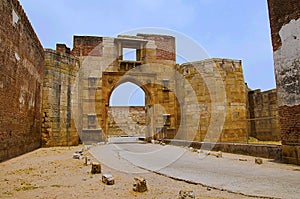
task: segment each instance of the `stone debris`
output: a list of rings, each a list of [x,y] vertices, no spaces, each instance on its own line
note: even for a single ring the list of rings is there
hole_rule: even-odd
[[[264,161],[260,158],[255,158],[255,163],[258,164],[262,164],[263,162]]]
[[[88,151],[91,147],[91,145],[84,145],[81,150],[82,151]]]
[[[209,156],[208,155],[214,156],[218,158],[222,158],[223,156],[222,157],[222,152],[221,151],[215,152],[207,151],[209,152],[205,152],[205,155]],[[200,153],[202,153],[201,151]]]
[[[247,161],[247,159],[245,158],[239,158],[239,161]]]
[[[84,159],[84,165],[87,166],[91,164],[90,161],[90,157],[89,159],[86,155],[83,159]]]
[[[115,182],[113,176],[110,174],[103,174],[102,177],[102,182],[107,185],[114,185]]]
[[[143,192],[147,191],[147,189],[146,180],[143,178],[139,177],[135,177],[134,179],[135,181],[133,185],[133,191],[139,192]]]
[[[73,155],[73,159],[82,159],[83,150],[81,149],[80,151],[76,151]]]
[[[195,199],[195,196],[193,191],[189,190],[180,190],[179,195],[179,199]]]
[[[192,151],[193,152],[198,152],[198,150],[193,148]]]
[[[76,152],[73,154],[73,159],[80,159],[81,158],[81,154]]]
[[[79,151],[74,152],[82,155],[83,151],[83,150],[82,148],[80,151]]]
[[[189,147],[189,150],[193,152],[198,152],[198,150],[192,147]]]
[[[94,163],[92,163],[91,174],[97,174],[101,173],[101,164],[99,163],[92,162]]]
[[[221,151],[217,151],[219,152],[215,153],[215,156],[218,158],[222,158],[222,152]]]
[[[157,140],[152,139],[151,142],[153,144],[159,144],[159,141]]]

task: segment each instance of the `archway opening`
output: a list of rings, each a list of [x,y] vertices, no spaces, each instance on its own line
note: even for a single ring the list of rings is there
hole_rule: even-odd
[[[120,136],[145,136],[146,132],[146,95],[142,88],[135,84],[131,82],[125,82],[116,87],[112,92],[109,100],[108,115],[108,135],[113,137]]]
[[[130,82],[126,82],[116,87],[113,91],[110,97],[109,104],[109,106],[145,106],[145,93],[140,87],[133,83]]]

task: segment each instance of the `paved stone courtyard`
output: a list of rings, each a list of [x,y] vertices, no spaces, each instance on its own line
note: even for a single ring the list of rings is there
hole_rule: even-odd
[[[222,157],[217,158],[214,151],[209,156],[207,151],[203,151],[197,152],[189,148],[178,147],[169,145],[165,146],[157,144],[143,144],[131,142],[133,138],[114,138],[111,142],[116,144],[100,145],[91,149],[92,154],[103,163],[121,171],[133,173],[144,173],[143,169],[167,176],[172,178],[216,188],[220,190],[226,190],[231,192],[240,193],[251,196],[282,198],[297,198],[300,194],[300,187],[299,183],[300,175],[300,170],[299,166],[277,163],[270,159],[264,159],[262,164],[255,164],[255,157],[226,153],[222,153]]]

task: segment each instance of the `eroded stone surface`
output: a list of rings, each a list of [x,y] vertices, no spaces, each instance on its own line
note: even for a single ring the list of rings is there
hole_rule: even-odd
[[[99,163],[93,162],[92,165],[91,170],[91,174],[100,174],[101,172],[101,164]]]
[[[300,155],[298,154],[300,143],[300,89],[299,91],[300,83],[300,39],[300,31],[299,27],[300,23],[300,2],[296,0],[289,0],[285,1],[275,0],[268,0],[269,12],[272,35],[272,42],[274,54],[274,58],[276,81],[278,92],[278,101],[281,132],[283,161],[296,164],[300,164]]]
[[[135,177],[134,180],[135,181],[133,185],[133,190],[137,192],[143,192],[147,191],[147,187],[146,180],[143,178],[139,177]]]
[[[193,191],[189,190],[180,190],[179,195],[179,199],[195,199],[195,196]]]
[[[0,16],[1,20],[0,27],[0,162],[7,159],[33,150],[41,146],[40,140],[41,138],[41,117],[42,95],[43,73],[43,65],[44,53],[43,48],[30,23],[23,9],[17,0],[0,0]]]
[[[103,174],[102,177],[102,182],[107,185],[114,185],[115,183],[115,181],[112,175],[110,174]]]

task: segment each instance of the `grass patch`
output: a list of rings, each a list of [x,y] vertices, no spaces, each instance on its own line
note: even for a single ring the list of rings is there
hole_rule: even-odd
[[[26,174],[29,174],[33,171],[37,169],[36,168],[28,167],[30,168],[16,170],[9,173],[12,174],[24,174],[22,173]]]
[[[7,191],[3,192],[2,193],[2,194],[12,196],[13,194],[11,192]]]
[[[281,145],[281,141],[262,141],[257,139],[253,137],[249,137],[248,142],[248,144],[257,144],[272,145]]]
[[[15,191],[23,191],[34,190],[38,188],[39,188],[39,187],[31,185],[28,185],[24,186],[15,188]]]
[[[63,186],[61,185],[59,185],[55,184],[50,186],[51,187],[59,188]]]
[[[38,186],[34,186],[28,182],[24,181],[22,183],[21,181],[21,186],[19,187],[14,188],[15,191],[24,191],[33,190],[39,188]]]

